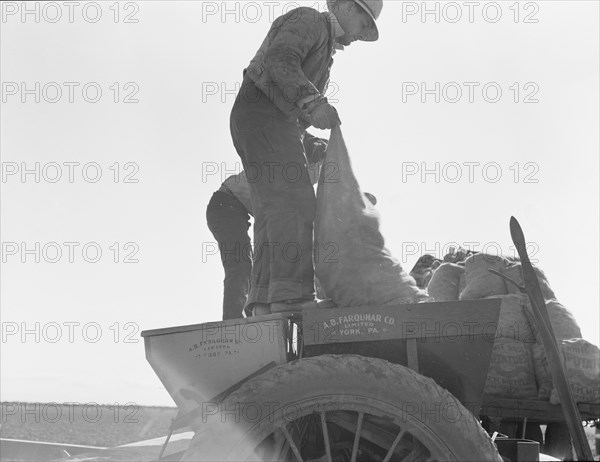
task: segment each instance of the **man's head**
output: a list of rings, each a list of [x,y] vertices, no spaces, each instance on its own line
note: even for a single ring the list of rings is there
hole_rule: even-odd
[[[328,6],[330,10],[335,16],[345,33],[345,34],[337,40],[343,45],[347,46],[356,40],[371,41],[376,41],[379,35],[375,21],[380,15],[382,8],[382,0],[328,0]]]

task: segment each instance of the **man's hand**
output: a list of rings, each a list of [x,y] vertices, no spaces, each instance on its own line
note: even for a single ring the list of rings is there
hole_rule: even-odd
[[[318,161],[322,160],[325,156],[327,148],[327,143],[319,139],[313,143],[312,159],[313,158],[314,158]]]
[[[305,130],[303,142],[307,160],[309,164],[314,164],[324,159],[326,152],[328,141],[324,139],[316,137]]]
[[[321,129],[331,129],[338,125],[342,125],[340,120],[336,109],[330,104],[325,102],[313,109],[309,116],[311,124],[316,128]]]

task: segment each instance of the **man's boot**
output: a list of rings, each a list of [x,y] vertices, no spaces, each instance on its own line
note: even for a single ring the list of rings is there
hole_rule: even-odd
[[[281,302],[271,303],[270,308],[272,313],[279,313],[302,312],[302,311],[320,308],[332,308],[337,306],[332,300],[314,300],[294,300]]]
[[[254,303],[252,306],[252,316],[259,316],[271,314],[271,309],[269,308],[269,304],[261,303]]]

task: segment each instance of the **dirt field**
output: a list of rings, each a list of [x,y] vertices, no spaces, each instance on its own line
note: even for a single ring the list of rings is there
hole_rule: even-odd
[[[92,405],[85,406],[32,403],[7,403],[0,403],[0,437],[107,447],[111,447],[166,435],[171,421],[178,411],[174,408],[150,407],[123,407]],[[600,460],[596,449],[595,428],[585,427],[595,460]]]
[[[172,418],[176,415],[177,410],[173,408],[128,406],[118,407],[92,404],[84,406],[78,405],[65,405],[34,403],[17,403],[5,402],[0,405],[0,437],[97,446],[110,447],[166,435]]]

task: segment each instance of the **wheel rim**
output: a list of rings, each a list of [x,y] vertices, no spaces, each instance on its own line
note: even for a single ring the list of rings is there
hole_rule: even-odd
[[[375,399],[350,395],[327,395],[294,402],[294,416],[282,408],[276,409],[271,415],[255,425],[248,435],[232,449],[233,460],[264,461],[341,462],[401,462],[450,460],[454,459],[449,448],[427,425],[405,410]]]

